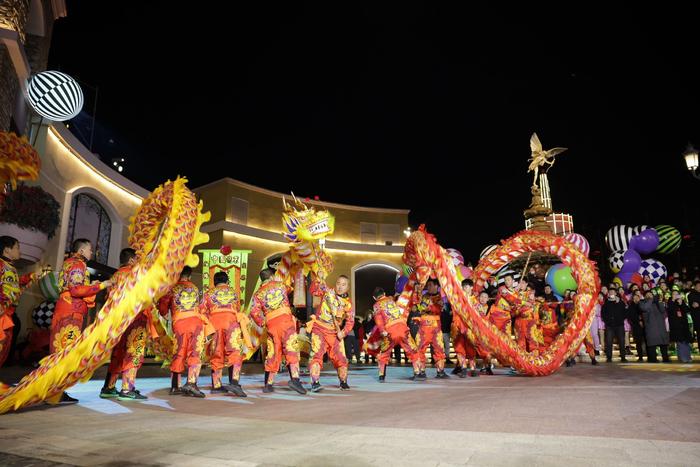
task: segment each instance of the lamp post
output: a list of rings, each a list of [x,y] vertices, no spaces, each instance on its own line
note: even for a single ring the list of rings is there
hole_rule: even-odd
[[[700,179],[700,175],[697,170],[699,165],[699,155],[697,150],[693,146],[689,144],[683,154],[686,164],[687,168],[696,179]]]

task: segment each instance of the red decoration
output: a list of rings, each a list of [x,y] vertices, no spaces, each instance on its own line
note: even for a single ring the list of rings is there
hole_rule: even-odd
[[[225,256],[229,255],[232,251],[232,249],[230,246],[226,245],[225,245],[220,248],[220,253]]]
[[[320,201],[320,197],[317,195],[315,195],[314,198],[314,200],[318,201],[319,199]]]

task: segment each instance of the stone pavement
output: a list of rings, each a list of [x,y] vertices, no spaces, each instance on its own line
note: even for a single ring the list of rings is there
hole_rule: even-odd
[[[278,376],[277,391],[270,395],[261,393],[262,377],[256,365],[246,365],[242,383],[250,397],[243,399],[223,395],[198,399],[167,395],[168,378],[156,368],[143,371],[151,377],[139,379],[139,388],[150,397],[147,402],[122,402],[97,398],[102,382],[99,376],[74,388],[69,392],[81,400],[80,405],[36,408],[0,417],[0,465],[246,465],[359,465],[441,466],[450,465],[700,465],[700,364],[602,364],[596,367],[581,363],[549,377],[533,378],[507,375],[503,370],[490,377],[409,382],[410,367],[390,368],[386,384],[376,382],[376,367],[358,366],[350,371],[351,392],[340,391],[332,371],[323,372],[323,392],[301,396],[286,389],[286,374]],[[201,378],[200,387],[207,387],[209,376]]]

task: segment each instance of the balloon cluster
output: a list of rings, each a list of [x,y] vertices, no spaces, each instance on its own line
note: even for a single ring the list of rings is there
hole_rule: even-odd
[[[648,255],[653,253],[668,254],[674,252],[680,247],[681,235],[679,231],[672,226],[664,225],[659,225],[653,228],[646,225],[631,227],[623,225],[617,225],[609,229],[605,238],[606,243],[612,252],[608,259],[611,270],[617,274],[613,282],[626,288],[633,283],[640,286],[643,282],[643,276],[648,276],[655,286],[659,280],[667,276],[667,269],[661,261],[651,258],[642,260],[642,255]]]
[[[578,286],[572,274],[571,268],[561,263],[552,266],[548,269],[545,277],[545,281],[551,288],[554,293],[560,301],[567,290],[576,291]],[[587,257],[590,251],[589,241],[582,235],[574,232],[564,235],[564,239],[570,242],[577,249]]]

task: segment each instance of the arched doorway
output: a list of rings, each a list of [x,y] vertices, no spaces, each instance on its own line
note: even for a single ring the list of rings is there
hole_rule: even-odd
[[[91,241],[93,246],[94,254],[93,260],[98,263],[107,265],[110,249],[112,230],[112,219],[99,201],[94,197],[86,193],[79,193],[73,197],[70,209],[70,215],[66,240],[66,251],[70,251],[73,241],[79,238],[85,238]]]
[[[382,287],[388,295],[394,293],[395,282],[400,270],[398,266],[387,262],[377,261],[368,261],[352,268],[352,286],[356,315],[366,318],[373,305],[372,293],[375,287]]]

